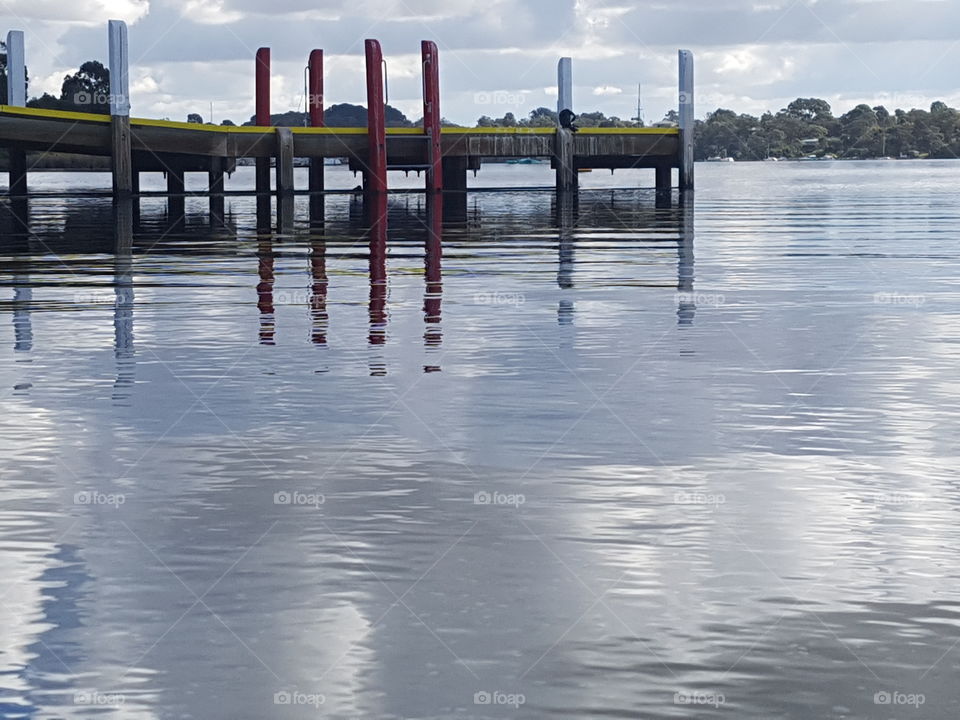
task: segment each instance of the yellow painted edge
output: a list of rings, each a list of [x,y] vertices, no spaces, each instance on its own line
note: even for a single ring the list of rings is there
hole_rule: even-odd
[[[675,135],[679,134],[679,128],[594,128],[580,128],[578,133],[589,135],[603,135],[607,134],[620,135]]]
[[[207,125],[165,120],[131,118],[131,125],[145,127],[162,127],[195,131],[263,134],[272,132],[274,128],[255,126],[227,126]],[[31,117],[104,123],[110,122],[110,116],[101,114],[0,105],[0,114],[17,115]],[[552,135],[556,133],[556,128],[496,127],[474,128],[445,127],[440,129],[442,134],[521,135]],[[679,135],[679,128],[581,128],[579,132],[585,135]],[[367,135],[367,127],[291,127],[291,131],[296,134],[337,135]],[[422,128],[386,128],[386,135],[423,135]]]
[[[28,108],[4,105],[0,105],[0,114],[6,114],[69,120],[80,121],[88,121],[110,123],[110,115],[68,111],[52,110],[33,108]]]
[[[536,128],[514,127],[484,127],[474,128],[444,127],[440,129],[442,134],[501,134],[532,135],[552,135],[556,133],[556,128]]]

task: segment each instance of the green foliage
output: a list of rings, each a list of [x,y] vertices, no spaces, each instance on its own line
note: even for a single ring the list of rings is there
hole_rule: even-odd
[[[730,157],[740,160],[761,160],[768,157],[796,158],[811,155],[833,155],[840,158],[913,157],[960,158],[960,113],[941,102],[934,102],[929,111],[918,109],[889,111],[882,106],[859,105],[838,118],[833,116],[829,103],[817,98],[798,98],[776,114],[766,113],[759,118],[721,108],[696,123],[696,158],[700,160],[712,157]]]
[[[539,107],[529,113],[529,117],[518,119],[510,111],[500,118],[494,118],[484,115],[478,119],[476,127],[556,127],[558,123],[557,112],[545,107]],[[575,122],[580,127],[636,127],[636,123],[632,121],[626,121],[614,116],[608,118],[601,112],[579,114]]]

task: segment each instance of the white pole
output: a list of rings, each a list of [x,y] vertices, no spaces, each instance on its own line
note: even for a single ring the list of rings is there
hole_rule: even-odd
[[[557,111],[558,115],[565,109],[573,111],[573,102],[572,61],[570,57],[563,57],[559,60],[558,67],[558,100]]]
[[[692,52],[688,50],[679,50],[679,122],[681,149],[680,168],[680,186],[682,190],[694,190],[694,129],[695,125],[694,112],[694,60]]]
[[[124,21],[116,20],[109,20],[109,59],[110,81],[110,115],[115,116],[129,116],[130,111],[127,26]]]
[[[26,107],[26,78],[24,36],[23,31],[8,31],[6,42],[7,52],[7,96],[6,101],[9,106]]]

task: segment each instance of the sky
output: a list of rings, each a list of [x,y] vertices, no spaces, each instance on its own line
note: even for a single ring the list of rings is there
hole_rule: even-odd
[[[722,107],[755,114],[779,110],[797,96],[827,98],[838,115],[861,102],[893,108],[928,107],[934,99],[960,106],[960,2],[953,0],[493,0],[34,0],[0,0],[0,31],[25,30],[31,95],[59,92],[63,77],[88,59],[107,60],[107,19],[123,19],[129,24],[132,115],[183,120],[194,111],[217,123],[226,118],[242,123],[252,115],[254,54],[258,46],[272,47],[272,111],[303,109],[303,72],[310,49],[325,50],[325,105],[343,102],[365,104],[363,39],[379,38],[387,62],[388,100],[414,120],[422,115],[418,41],[432,38],[440,48],[442,115],[456,123],[473,125],[479,116],[526,115],[537,106],[556,106],[556,67],[559,56],[573,57],[574,107],[579,112],[599,110],[625,119],[636,116],[639,87],[645,121],[655,122],[677,103],[677,49],[686,47],[696,54],[697,116]]]

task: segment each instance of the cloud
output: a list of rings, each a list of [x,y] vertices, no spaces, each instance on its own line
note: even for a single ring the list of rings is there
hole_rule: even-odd
[[[622,88],[608,85],[594,87],[592,93],[595,96],[601,96],[618,95],[623,93]]]
[[[386,56],[391,102],[416,113],[420,96],[419,41],[433,38],[439,46],[444,116],[469,124],[490,110],[474,100],[491,94],[519,101],[496,110],[524,113],[539,105],[554,106],[557,58],[566,54],[574,59],[574,101],[577,111],[599,110],[626,118],[635,112],[635,86],[642,83],[647,119],[658,119],[676,104],[677,47],[691,47],[697,58],[697,115],[722,107],[751,112],[778,109],[797,96],[821,96],[841,104],[872,98],[900,97],[913,105],[960,95],[953,71],[960,63],[960,2],[869,0],[686,0],[683,4],[649,0],[269,0],[5,0],[0,6],[4,26],[26,30],[32,93],[57,92],[63,76],[87,59],[106,60],[106,19],[118,17],[130,22],[131,81],[135,114],[179,117],[192,110],[206,115],[213,100],[217,115],[244,121],[253,111],[253,56],[260,45],[272,46],[275,108],[282,111],[302,103],[303,66],[312,47],[325,49],[327,102],[364,102],[363,39],[380,38]]]

